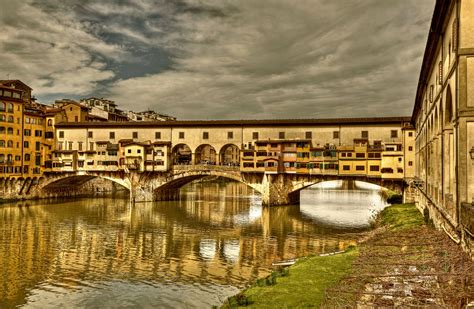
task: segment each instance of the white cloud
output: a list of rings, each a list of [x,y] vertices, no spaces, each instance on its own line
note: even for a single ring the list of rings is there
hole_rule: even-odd
[[[113,72],[106,69],[104,60],[98,60],[102,58],[119,59],[124,53],[119,47],[105,43],[88,32],[75,18],[72,12],[62,11],[58,14],[51,14],[33,5],[31,1],[17,2],[2,0],[2,12],[0,16],[0,23],[2,27],[2,33],[0,37],[0,61],[4,79],[8,73],[10,78],[20,79],[33,87],[36,94],[50,94],[59,93],[82,94],[95,90],[97,82],[109,79],[114,76]]]
[[[93,94],[103,96],[108,93],[96,94],[99,83],[105,84],[109,95],[123,108],[143,109],[150,108],[182,118],[269,118],[409,115],[412,109],[421,60],[435,0],[386,0],[346,1],[302,0],[298,1],[276,0],[255,1],[251,0],[184,0],[179,2],[162,0],[114,1],[77,1],[77,5],[64,5],[55,0],[46,0],[50,8],[26,3],[22,7],[8,10],[17,11],[24,23],[9,24],[0,13],[0,17],[5,29],[0,35],[0,62],[8,64],[3,72],[11,72],[31,85],[40,93]],[[134,50],[165,50],[172,64],[163,71],[160,67],[142,69],[149,74],[135,74],[130,78],[111,64],[126,62],[144,66]],[[114,45],[107,39],[118,35],[122,40],[115,38]]]

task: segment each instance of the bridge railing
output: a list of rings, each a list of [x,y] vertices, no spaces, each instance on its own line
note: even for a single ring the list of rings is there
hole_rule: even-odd
[[[171,169],[175,172],[190,171],[217,171],[236,172],[240,172],[240,167],[238,166],[234,166],[214,165],[173,165]]]

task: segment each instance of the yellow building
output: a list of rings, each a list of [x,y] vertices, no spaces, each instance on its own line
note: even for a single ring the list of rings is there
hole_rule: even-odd
[[[22,176],[22,167],[23,163],[22,158],[22,134],[23,128],[22,117],[24,105],[23,92],[20,90],[0,84],[0,177],[11,177]]]

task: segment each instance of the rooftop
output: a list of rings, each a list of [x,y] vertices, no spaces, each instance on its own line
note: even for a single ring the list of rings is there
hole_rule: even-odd
[[[227,127],[240,127],[244,126],[251,127],[280,126],[287,126],[296,127],[300,126],[323,125],[333,126],[340,125],[356,125],[379,124],[396,124],[402,126],[404,122],[409,122],[412,117],[373,117],[371,118],[341,118],[319,119],[277,119],[255,120],[183,120],[179,121],[143,122],[74,122],[67,123],[65,122],[55,125],[59,128],[100,128],[151,127]]]

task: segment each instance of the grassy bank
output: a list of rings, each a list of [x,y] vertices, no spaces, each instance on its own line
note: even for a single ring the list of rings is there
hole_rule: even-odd
[[[319,307],[325,296],[325,290],[336,285],[344,275],[349,274],[352,270],[352,262],[359,256],[359,249],[352,248],[342,254],[327,256],[315,256],[301,259],[294,265],[282,272],[276,272],[266,278],[258,280],[255,284],[241,293],[228,299],[222,308],[235,308],[239,307],[260,308],[305,307]],[[419,226],[424,224],[423,217],[413,204],[400,204],[388,207],[379,214],[376,221],[376,227],[385,226],[390,230],[397,230]]]

